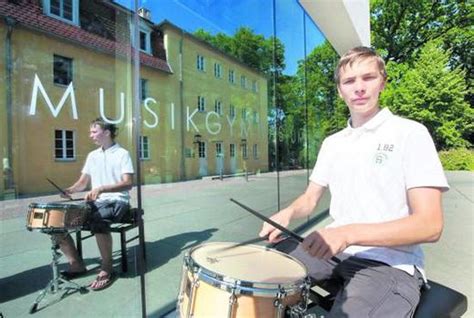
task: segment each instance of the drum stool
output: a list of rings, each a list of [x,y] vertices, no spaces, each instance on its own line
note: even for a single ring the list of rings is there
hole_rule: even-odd
[[[111,233],[120,233],[120,238],[121,262],[122,272],[128,272],[127,251],[127,243],[129,243],[140,238],[141,235],[144,239],[144,233],[143,216],[144,212],[143,209],[131,208],[127,213],[122,219],[120,223],[113,223],[110,228]],[[94,236],[93,233],[82,237],[82,231],[90,231],[90,228],[86,225],[80,230],[76,232],[76,247],[79,255],[82,259],[83,250],[82,245],[82,241]],[[134,229],[138,227],[138,234],[132,237],[127,239],[126,233],[130,230]],[[143,257],[146,261],[146,253],[145,244],[143,244],[142,249]]]
[[[32,314],[37,311],[39,304],[44,297],[48,294],[56,294],[59,290],[72,291],[78,291],[82,294],[88,292],[86,288],[75,283],[67,280],[63,278],[59,275],[58,270],[59,259],[62,254],[58,252],[59,244],[55,235],[53,234],[63,233],[67,233],[67,231],[62,232],[58,231],[56,231],[49,233],[43,232],[50,235],[52,246],[51,245],[52,255],[52,261],[51,265],[53,273],[53,278],[47,285],[40,293],[30,308],[29,313]]]
[[[427,284],[431,287],[428,289],[424,288],[422,289],[420,301],[416,310],[414,317],[419,318],[446,317],[461,317],[467,310],[467,297],[464,295],[450,288],[429,280]],[[309,307],[319,306],[328,312],[331,308],[335,297],[335,295],[330,294],[323,296],[311,289],[309,297],[313,303]]]

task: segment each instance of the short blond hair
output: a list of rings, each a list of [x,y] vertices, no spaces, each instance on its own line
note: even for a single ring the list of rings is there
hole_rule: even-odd
[[[341,69],[346,67],[347,65],[352,66],[354,62],[371,58],[375,59],[379,68],[380,73],[385,81],[387,77],[385,63],[381,56],[373,49],[368,47],[360,46],[351,49],[347,52],[340,58],[334,74],[334,80],[338,86],[340,82],[340,73]]]
[[[96,125],[100,127],[102,130],[106,130],[110,131],[111,137],[114,140],[117,134],[117,128],[115,124],[107,122],[103,119],[101,118],[97,118],[93,120],[92,120],[90,124],[91,127]]]

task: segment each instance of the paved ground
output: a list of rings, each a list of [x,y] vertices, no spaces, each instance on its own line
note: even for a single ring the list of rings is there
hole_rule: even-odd
[[[180,183],[146,186],[143,191],[145,214],[145,226],[147,257],[146,292],[147,317],[160,317],[174,307],[181,275],[184,253],[190,248],[209,241],[221,241],[240,242],[255,238],[261,224],[259,220],[229,201],[230,196],[267,215],[272,214],[277,208],[278,194],[283,207],[295,198],[306,186],[307,173],[302,171],[280,173],[280,194],[277,193],[277,181],[275,172],[249,177],[248,181],[244,178],[229,178],[222,181],[206,179]],[[48,197],[0,202],[0,313],[5,317],[27,317],[30,306],[51,278],[51,261],[50,242],[47,234],[25,231],[25,216],[29,202],[52,202],[56,197]],[[474,297],[473,282],[473,197],[474,173],[453,172],[447,174],[452,188],[444,197],[446,225],[442,239],[438,244],[425,246],[429,277],[467,295],[469,300]],[[141,310],[140,289],[140,280],[137,274],[136,248],[132,243],[129,249],[129,272],[121,275],[111,287],[101,292],[77,293],[47,296],[40,304],[40,310],[33,315],[37,317],[58,317],[62,316],[87,317],[140,317]],[[84,256],[90,272],[84,277],[74,281],[84,286],[93,279],[98,263],[98,253],[94,240],[86,240],[84,246]],[[120,271],[118,237],[114,236],[114,253],[117,271]],[[328,199],[326,197],[317,214],[327,208]],[[465,317],[474,317],[474,311],[469,310]],[[300,222],[292,225],[294,229],[299,226]],[[322,226],[326,220],[315,226]]]

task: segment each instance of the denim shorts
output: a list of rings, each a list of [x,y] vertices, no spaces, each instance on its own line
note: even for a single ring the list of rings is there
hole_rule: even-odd
[[[110,230],[110,223],[120,222],[123,216],[129,211],[130,207],[127,202],[119,201],[92,201],[87,203],[91,209],[91,213],[89,219],[89,225],[92,233],[108,233]]]

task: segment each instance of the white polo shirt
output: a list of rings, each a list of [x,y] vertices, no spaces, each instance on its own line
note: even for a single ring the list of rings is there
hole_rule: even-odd
[[[411,188],[420,187],[439,187],[445,192],[449,187],[432,139],[427,129],[420,123],[393,115],[388,108],[384,108],[369,121],[359,128],[347,127],[339,132],[326,138],[322,146],[310,180],[329,189],[331,194],[330,213],[334,221],[329,227],[358,223],[380,223],[403,218],[411,213],[408,206],[406,191]],[[423,253],[419,245],[411,245],[392,247],[350,246],[343,253],[380,261],[413,274],[415,265],[423,272]]]
[[[104,151],[101,147],[89,153],[82,171],[83,174],[88,174],[91,179],[91,184],[92,188],[108,185],[115,184],[121,181],[123,174],[133,174],[134,172],[132,161],[129,152],[116,143]],[[124,191],[120,192],[109,192],[101,193],[97,201],[103,201],[107,200],[112,201],[129,201],[129,195],[128,191]]]

